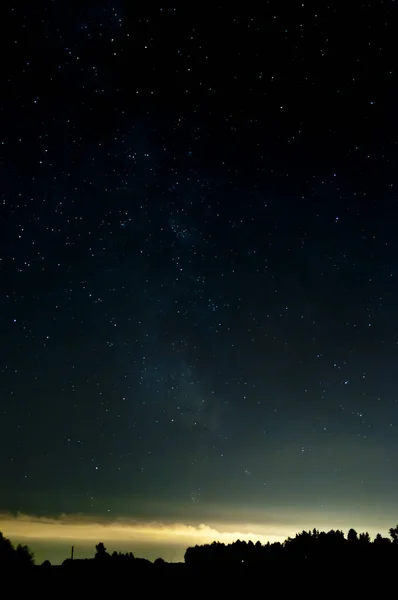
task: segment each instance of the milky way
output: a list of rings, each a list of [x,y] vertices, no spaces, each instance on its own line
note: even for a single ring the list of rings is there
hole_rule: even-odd
[[[397,217],[396,180],[397,145],[394,3],[358,8],[355,22],[341,9],[269,2],[261,15],[216,8],[210,10],[123,8],[122,3],[104,2],[80,11],[59,4],[10,9],[1,141],[0,280],[0,381],[2,432],[0,443],[0,510],[47,516],[63,513],[213,523],[228,520],[268,523],[275,509],[280,523],[309,510],[334,526],[337,514],[347,523],[360,513],[385,529],[398,498],[397,386],[394,375],[398,357]]]

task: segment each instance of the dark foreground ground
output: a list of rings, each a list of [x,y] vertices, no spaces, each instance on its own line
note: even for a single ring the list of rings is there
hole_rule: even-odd
[[[309,564],[305,561],[291,562],[284,561],[280,563],[272,563],[253,566],[238,565],[219,567],[205,566],[193,568],[183,564],[148,565],[142,569],[107,568],[103,565],[73,568],[59,567],[34,567],[24,571],[0,568],[0,593],[11,592],[18,597],[26,594],[56,598],[69,596],[75,598],[109,598],[146,596],[183,594],[192,598],[235,597],[253,594],[261,598],[272,597],[310,598],[321,597],[332,598],[391,597],[396,596],[397,589],[396,576],[398,564],[373,564],[360,561],[350,564]]]

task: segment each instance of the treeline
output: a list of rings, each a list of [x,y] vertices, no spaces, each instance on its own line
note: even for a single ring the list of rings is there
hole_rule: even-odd
[[[368,532],[358,534],[354,529],[350,529],[346,538],[342,530],[331,530],[327,532],[321,532],[315,529],[299,533],[293,538],[288,538],[282,543],[269,543],[262,545],[259,541],[255,543],[238,540],[228,545],[218,542],[188,548],[185,553],[184,560],[186,567],[200,567],[245,566],[258,565],[267,562],[280,562],[285,559],[296,561],[304,560],[310,563],[316,561],[341,561],[347,564],[358,559],[363,560],[369,559],[373,562],[389,562],[389,558],[398,561],[398,526],[389,530],[390,538],[384,537],[379,534],[372,541]],[[131,569],[143,571],[153,567],[169,570],[173,566],[159,557],[153,564],[147,559],[136,558],[132,552],[125,553],[115,552],[109,555],[102,541],[95,547],[96,551],[93,558],[85,559],[66,559],[62,566],[80,570],[101,568],[107,570],[121,567],[127,571]],[[15,547],[0,531],[0,565],[34,566],[34,555],[28,547],[20,544]],[[52,567],[47,559],[41,566]]]
[[[321,532],[315,529],[299,533],[293,538],[287,538],[284,543],[276,542],[263,545],[259,542],[254,543],[237,540],[236,542],[227,545],[217,542],[200,546],[190,547],[185,552],[185,564],[192,566],[254,564],[258,564],[268,560],[283,559],[290,559],[314,561],[356,559],[368,559],[384,561],[389,558],[398,559],[398,527],[390,529],[390,538],[383,537],[379,533],[372,542],[368,532],[358,534],[354,529],[350,529],[346,538],[342,530],[331,530],[327,532]]]

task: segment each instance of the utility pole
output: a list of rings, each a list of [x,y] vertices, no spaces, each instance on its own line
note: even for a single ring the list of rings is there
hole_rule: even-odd
[[[74,547],[72,544],[71,551],[71,560],[73,560],[74,556]]]

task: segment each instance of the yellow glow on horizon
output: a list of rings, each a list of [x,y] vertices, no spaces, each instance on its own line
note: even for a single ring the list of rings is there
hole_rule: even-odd
[[[228,544],[239,539],[243,541],[259,541],[263,544],[276,541],[283,542],[288,535],[282,534],[275,534],[273,526],[270,531],[254,532],[259,526],[253,526],[253,531],[247,531],[247,524],[239,528],[239,524],[228,525],[228,531],[216,528],[205,524],[191,525],[179,523],[142,522],[124,519],[118,519],[111,521],[97,520],[78,515],[74,516],[62,515],[58,518],[37,517],[21,514],[15,516],[3,514],[0,518],[0,529],[6,537],[31,540],[81,542],[95,542],[99,541],[145,543],[190,545],[210,543],[216,540]]]
[[[369,519],[367,527],[364,515],[356,519],[339,513],[327,515],[298,513],[294,519],[289,511],[281,509],[272,514],[268,514],[267,522],[235,522],[228,520],[218,523],[188,523],[168,522],[164,520],[143,521],[124,518],[95,517],[82,515],[61,515],[57,518],[39,517],[23,514],[0,514],[0,531],[14,543],[28,544],[35,552],[35,544],[55,547],[61,545],[66,548],[72,545],[94,549],[95,544],[101,541],[116,550],[141,548],[140,555],[152,556],[154,552],[158,555],[165,552],[175,560],[182,560],[186,548],[216,541],[227,544],[233,543],[237,540],[265,543],[281,542],[301,531],[316,528],[322,531],[333,529],[342,529],[346,534],[351,526],[359,532],[367,530],[372,538],[379,532],[388,536],[388,527],[395,525],[386,514],[382,524]],[[253,521],[260,516],[252,513]]]

